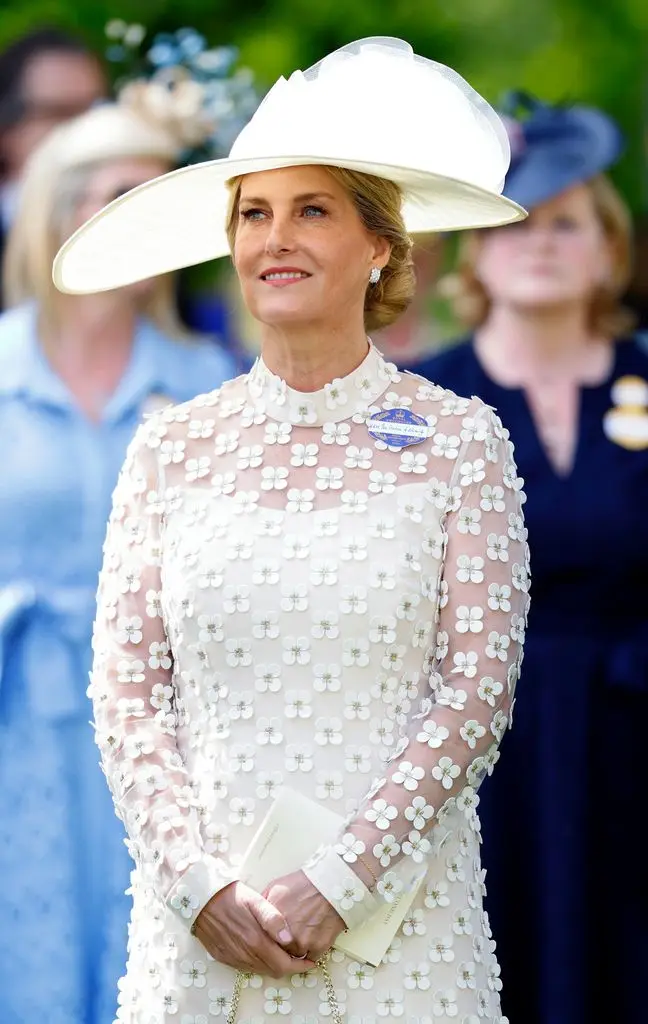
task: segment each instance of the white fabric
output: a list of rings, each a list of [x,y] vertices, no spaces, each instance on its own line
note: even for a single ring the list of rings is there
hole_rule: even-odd
[[[411,233],[492,226],[517,220],[526,215],[521,207],[500,195],[511,156],[507,134],[495,111],[454,70],[415,54],[409,44],[399,39],[371,38],[355,42],[327,56],[312,68],[278,80],[235,141],[227,159],[192,165],[146,183],[109,205],[78,230],[63,247],[54,264],[54,280],[59,290],[71,292],[101,291],[229,254],[225,225],[228,200],[227,180],[238,175],[293,165],[338,165],[393,180],[403,188],[405,224]]]
[[[406,1024],[455,1016],[458,1021],[500,1022],[499,973],[484,907],[476,788],[497,762],[499,741],[508,724],[521,655],[528,598],[527,550],[519,481],[507,435],[492,410],[397,371],[372,348],[357,371],[313,394],[297,394],[258,361],[251,373],[183,406],[156,413],[137,433],[116,490],[101,579],[91,693],[104,768],[136,862],[128,974],[121,987],[120,1021],[129,1024],[208,1020],[225,1014],[235,972],[211,959],[188,928],[212,894],[233,878],[250,839],[282,782],[350,817],[343,835],[304,866],[308,875],[346,917],[361,921],[390,889],[394,867],[404,855],[427,865],[427,881],[383,963],[375,972],[335,953],[331,971],[350,1024],[398,1016]],[[296,1022],[316,1021],[328,1013],[321,978],[297,976],[279,981],[254,977],[243,990],[239,1020],[251,1024],[277,1012]],[[365,422],[370,412],[409,407],[430,424],[430,439],[399,452],[370,437]],[[379,883],[370,895],[355,874],[356,854],[379,857]]]

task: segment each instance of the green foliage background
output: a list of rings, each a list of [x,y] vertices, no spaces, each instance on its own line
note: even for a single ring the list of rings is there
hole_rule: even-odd
[[[367,35],[397,35],[408,39],[419,53],[453,66],[493,103],[506,88],[522,87],[550,100],[576,99],[599,105],[616,117],[627,135],[627,151],[614,175],[636,214],[648,210],[646,139],[648,120],[648,0],[266,0],[19,0],[0,0],[0,47],[27,30],[43,24],[54,24],[76,30],[102,52],[105,46],[104,25],[111,17],[144,24],[151,33],[192,25],[206,35],[209,45],[232,44],[239,46],[242,61],[252,67],[262,83],[269,86],[277,76],[308,65],[339,45]],[[425,109],[421,109],[421,123],[424,131]]]

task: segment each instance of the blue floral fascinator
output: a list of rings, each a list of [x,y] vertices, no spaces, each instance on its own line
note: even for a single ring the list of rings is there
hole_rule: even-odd
[[[623,149],[623,136],[614,120],[598,109],[579,105],[550,105],[523,91],[513,91],[505,95],[498,109],[508,133],[511,147],[511,162],[505,181],[503,194],[528,210],[552,198],[573,185],[586,181],[610,167],[619,157]]]
[[[239,52],[232,46],[208,47],[205,37],[189,26],[170,33],[159,33],[148,40],[145,26],[113,19],[105,27],[108,44],[104,54],[113,70],[114,88],[120,100],[135,108],[147,120],[164,124],[185,144],[179,162],[184,165],[221,157],[228,153],[232,143],[257,108],[262,96],[251,70],[238,64]]]

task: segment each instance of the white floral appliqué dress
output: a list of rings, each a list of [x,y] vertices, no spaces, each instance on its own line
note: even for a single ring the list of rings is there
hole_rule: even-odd
[[[484,907],[476,789],[498,760],[498,744],[509,723],[525,628],[529,581],[522,498],[510,442],[493,410],[394,369],[373,346],[357,371],[313,394],[295,393],[259,360],[250,373],[186,404],[153,414],[134,439],[116,491],[100,583],[91,693],[103,766],[135,860],[128,973],[121,983],[119,1020],[125,1024],[210,1024],[226,1018],[236,972],[212,959],[190,930],[197,914],[214,893],[234,879],[243,854],[280,786],[288,785],[347,817],[344,831],[304,867],[308,876],[351,926],[365,919],[393,889],[405,857],[427,868],[426,880],[382,964],[375,970],[335,952],[329,967],[348,1024],[370,1024],[395,1018],[406,1024],[501,1022],[499,969]],[[281,980],[252,976],[242,991],[238,1020],[252,1024],[272,1019],[312,1024],[331,1015],[321,975],[312,972]],[[398,451],[371,437],[365,424],[371,414],[404,407],[427,419],[430,437]],[[353,871],[358,851],[377,857],[383,875],[370,891]]]

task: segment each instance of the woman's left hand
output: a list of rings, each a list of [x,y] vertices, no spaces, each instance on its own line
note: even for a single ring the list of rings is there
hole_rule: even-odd
[[[312,883],[302,871],[297,871],[274,880],[264,891],[263,896],[279,910],[287,922],[293,937],[293,943],[285,949],[293,955],[302,956],[308,952],[309,959],[315,960],[330,948],[337,937],[345,928],[345,923],[332,906]]]

